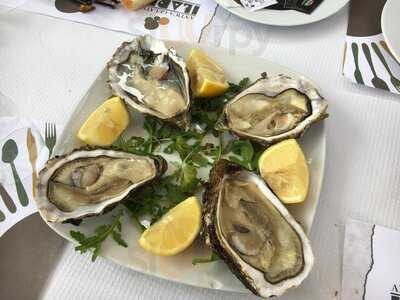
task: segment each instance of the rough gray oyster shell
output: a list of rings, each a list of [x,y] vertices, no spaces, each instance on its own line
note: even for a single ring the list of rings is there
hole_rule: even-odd
[[[35,200],[40,213],[45,220],[51,222],[59,222],[77,220],[93,215],[98,215],[112,208],[125,199],[131,192],[144,185],[150,183],[159,177],[166,171],[167,165],[165,160],[159,156],[141,156],[119,151],[100,149],[78,149],[68,154],[50,159],[39,174]]]
[[[217,129],[227,129],[236,136],[252,140],[264,145],[270,145],[286,139],[300,137],[305,131],[309,127],[314,123],[327,117],[326,111],[328,106],[327,101],[321,97],[319,93],[312,83],[307,79],[303,77],[296,79],[283,75],[268,77],[264,73],[263,76],[252,85],[225,104],[222,115],[217,125]]]
[[[238,165],[222,159],[215,164],[211,172],[210,178],[203,196],[202,231],[206,244],[223,259],[233,273],[243,284],[255,294],[262,297],[280,296],[288,289],[299,285],[307,277],[313,266],[314,258],[309,240],[301,227],[260,177]]]
[[[143,113],[151,115],[166,121],[174,123],[184,129],[188,129],[190,124],[189,111],[191,103],[190,92],[189,77],[184,60],[172,48],[168,49],[162,41],[154,38],[149,35],[140,36],[130,42],[124,42],[117,50],[108,64],[109,78],[109,83],[114,94],[118,95],[125,100],[128,105]]]

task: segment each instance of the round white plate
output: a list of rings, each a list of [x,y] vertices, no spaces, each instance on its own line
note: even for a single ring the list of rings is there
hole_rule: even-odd
[[[347,4],[350,0],[324,0],[311,14],[307,14],[291,10],[284,11],[263,9],[254,12],[242,7],[230,7],[227,3],[234,0],[214,0],[219,4],[230,12],[244,19],[258,23],[269,25],[282,26],[295,26],[308,24],[320,21],[336,13]]]
[[[400,4],[400,0],[388,0],[385,5],[382,13],[381,24],[383,34],[386,42],[389,48],[399,63],[400,63]]]
[[[122,222],[122,235],[130,247],[124,248],[119,246],[109,238],[103,243],[100,255],[117,263],[137,271],[174,281],[196,286],[242,292],[247,291],[221,260],[214,263],[192,266],[193,257],[205,257],[210,255],[210,251],[206,248],[200,238],[190,247],[181,254],[171,257],[157,257],[146,252],[138,245],[139,232],[126,213]],[[324,123],[320,122],[310,128],[300,140],[301,145],[308,161],[311,175],[310,189],[308,198],[303,204],[289,207],[290,211],[301,224],[307,233],[309,232],[316,212],[324,171],[326,136]],[[253,80],[257,79],[263,71],[270,75],[285,74],[295,77],[300,75],[281,66],[259,58],[240,55],[230,55],[229,50],[200,46],[224,68],[229,81],[238,82],[244,77],[249,77]],[[80,145],[75,138],[77,132],[90,113],[94,110],[106,99],[111,96],[107,81],[107,70],[103,70],[76,108],[59,139],[59,143],[55,150],[57,154],[65,153]],[[91,235],[95,227],[110,221],[111,217],[121,207],[117,207],[108,214],[96,217],[86,218],[79,227],[68,224],[48,224],[51,228],[66,239],[72,241],[69,230],[77,230]],[[124,135],[128,136],[140,133],[142,116],[135,112],[130,126]],[[168,46],[173,46],[181,56],[186,57],[193,45],[181,42],[168,42]],[[246,63],[236,64],[237,60]]]

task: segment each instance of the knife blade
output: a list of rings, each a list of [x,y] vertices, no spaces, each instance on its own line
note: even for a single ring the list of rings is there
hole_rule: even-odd
[[[27,147],[29,155],[29,159],[32,167],[32,189],[33,197],[35,197],[36,193],[37,173],[36,167],[37,155],[37,151],[36,142],[34,136],[33,136],[31,128],[28,128],[27,133]]]

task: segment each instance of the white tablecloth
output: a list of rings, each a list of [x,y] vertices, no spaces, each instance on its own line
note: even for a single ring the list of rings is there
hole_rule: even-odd
[[[283,299],[309,300],[338,299],[340,295],[341,269],[341,258],[344,223],[350,217],[400,229],[400,133],[400,97],[383,91],[366,88],[349,83],[341,74],[342,55],[347,23],[347,9],[328,19],[316,24],[288,29],[256,25],[225,13],[219,7],[216,19],[203,38],[203,42],[211,43],[262,57],[287,66],[313,79],[320,87],[324,95],[330,102],[330,118],[326,121],[328,132],[326,169],[320,203],[311,234],[311,238],[316,257],[316,264],[311,274],[301,287],[288,293]],[[100,71],[116,47],[129,36],[124,34],[0,7],[0,91],[15,101],[31,118],[48,120],[58,123],[66,122],[76,103]],[[48,284],[44,299],[244,299],[244,295],[190,287],[168,282],[137,273],[100,258],[93,265],[89,258],[75,253],[71,244],[66,249]],[[223,32],[222,40],[217,32]]]

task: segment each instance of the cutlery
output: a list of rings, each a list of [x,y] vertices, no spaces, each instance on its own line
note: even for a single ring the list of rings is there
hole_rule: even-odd
[[[386,83],[381,79],[377,77],[376,71],[373,64],[371,54],[369,48],[366,43],[363,43],[362,46],[363,51],[370,67],[372,72],[374,76],[371,81],[374,87],[377,88],[384,89],[388,91],[390,91]]]
[[[7,142],[3,145],[2,152],[2,159],[4,163],[7,163],[11,165],[11,167],[15,183],[18,196],[20,202],[22,206],[27,206],[29,202],[29,200],[24,187],[18,174],[14,164],[14,161],[18,155],[18,149],[17,145],[13,139],[10,139],[6,141]]]
[[[395,58],[393,54],[390,50],[388,46],[385,41],[380,41],[381,46],[385,49],[388,54],[397,62],[398,62],[396,58]]]
[[[46,123],[45,126],[45,144],[46,146],[49,150],[49,158],[51,158],[54,147],[56,143],[56,128],[55,124],[51,123]]]
[[[355,68],[356,68],[354,72],[354,76],[358,84],[364,84],[364,83],[361,72],[359,67],[358,54],[359,56],[358,46],[354,41],[351,46],[352,48],[353,55],[355,63]]]
[[[37,173],[36,167],[37,155],[37,151],[36,142],[34,136],[33,136],[31,128],[28,128],[27,133],[27,146],[29,155],[29,159],[32,167],[32,189],[33,197],[35,197],[36,193]]]
[[[11,197],[7,191],[4,187],[2,183],[0,181],[0,195],[5,205],[11,214],[16,212],[16,207],[14,202]]]
[[[5,220],[5,216],[3,212],[0,210],[0,222],[3,222]]]
[[[386,61],[377,44],[373,42],[372,45],[372,47],[379,58],[387,71],[389,74],[391,78],[391,81],[393,85],[398,92],[400,92],[400,80],[396,78],[395,78]]]

